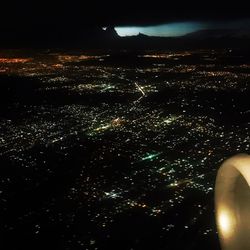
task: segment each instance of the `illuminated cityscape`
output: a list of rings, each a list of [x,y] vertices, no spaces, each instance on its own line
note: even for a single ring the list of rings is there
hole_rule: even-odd
[[[94,52],[74,51],[70,52],[6,50],[0,52],[1,115],[0,126],[0,150],[1,178],[0,199],[6,241],[11,241],[13,235],[19,239],[21,244],[27,241],[38,242],[46,248],[46,240],[53,236],[49,246],[64,249],[181,249],[184,243],[188,249],[219,249],[213,209],[213,197],[215,177],[218,167],[224,159],[237,153],[250,153],[250,113],[249,98],[250,62],[238,51],[223,49],[224,50],[146,51],[131,55],[126,51],[119,52],[101,51]]]

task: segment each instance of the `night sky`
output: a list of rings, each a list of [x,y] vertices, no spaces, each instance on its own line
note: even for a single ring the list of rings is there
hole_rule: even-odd
[[[193,32],[201,30],[210,29],[249,29],[250,25],[250,19],[240,19],[236,20],[227,20],[221,21],[223,20],[205,21],[192,21],[172,22],[160,24],[153,25],[139,26],[119,26],[115,28],[120,36],[126,36],[137,35],[138,33],[142,33],[146,35],[152,36],[175,37],[184,35]]]
[[[7,1],[1,4],[1,8],[2,12],[0,18],[1,23],[0,34],[0,39],[15,40],[17,44],[19,37],[28,37],[31,41],[33,37],[46,38],[56,39],[56,37],[63,39],[66,37],[73,37],[77,34],[83,34],[87,31],[102,27],[111,26],[119,27],[116,29],[120,35],[135,35],[140,32],[148,35],[161,36],[179,36],[184,34],[202,29],[228,28],[240,26],[245,23],[249,23],[249,21],[245,22],[250,16],[248,9],[241,5],[234,6],[221,0],[219,5],[212,2],[205,2],[199,5],[191,2],[185,3],[178,1],[174,3],[167,1],[156,1],[147,3],[140,1],[121,1],[117,2],[107,1],[93,1],[89,2],[83,1],[39,1]]]

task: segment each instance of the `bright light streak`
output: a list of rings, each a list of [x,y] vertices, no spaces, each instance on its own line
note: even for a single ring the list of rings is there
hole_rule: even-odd
[[[135,85],[140,92],[141,92],[144,97],[146,94],[141,86],[139,86],[135,81]]]
[[[152,160],[161,154],[162,153],[152,153],[147,155],[141,159],[143,161],[148,160]]]
[[[127,27],[117,27],[115,28],[117,32],[120,36],[130,36],[137,35],[140,33],[151,36],[160,36],[171,37],[184,35],[188,33],[197,31],[206,28],[207,24],[199,22],[180,22],[176,23],[173,23],[158,25],[142,27],[137,26]]]
[[[106,124],[108,125],[104,125],[99,127],[94,130],[96,131],[102,131],[110,128],[111,126],[111,124]]]
[[[174,115],[164,120],[164,123],[169,124],[170,124],[177,120],[180,116],[174,116]]]

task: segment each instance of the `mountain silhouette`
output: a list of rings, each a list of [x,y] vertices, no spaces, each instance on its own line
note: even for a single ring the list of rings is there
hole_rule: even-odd
[[[178,37],[164,37],[150,36],[140,33],[135,36],[120,37],[113,26],[110,26],[105,29],[100,27],[84,28],[81,30],[75,30],[74,28],[70,27],[60,30],[50,29],[45,32],[50,36],[43,36],[41,30],[32,33],[27,30],[17,33],[8,32],[3,36],[1,36],[0,43],[1,48],[76,48],[91,49],[137,49],[141,50],[146,49],[184,49],[207,48],[225,48],[229,47],[238,48],[248,48],[250,40],[250,29],[225,29],[201,30]]]
[[[117,32],[113,26],[111,26],[107,27],[104,31],[103,29],[103,35],[104,35],[106,39],[116,39],[120,37]]]

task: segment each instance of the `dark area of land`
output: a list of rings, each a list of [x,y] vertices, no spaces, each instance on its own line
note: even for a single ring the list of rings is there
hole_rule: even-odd
[[[0,209],[2,216],[3,238],[0,243],[2,249],[43,249],[47,248],[76,250],[77,249],[163,249],[178,250],[219,249],[214,216],[213,189],[217,169],[223,160],[232,154],[249,151],[249,125],[250,118],[249,93],[250,58],[247,50],[232,50],[163,51],[104,51],[102,56],[85,60],[81,51],[71,51],[70,55],[62,50],[42,52],[32,61],[10,67],[10,60],[0,68],[5,72],[0,75],[0,172],[2,187],[0,197]],[[135,82],[139,84],[146,95],[142,95]],[[52,57],[57,63],[51,62]]]

